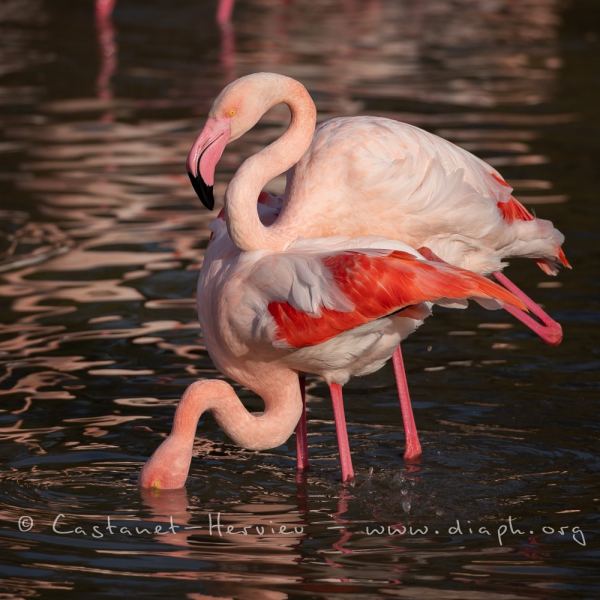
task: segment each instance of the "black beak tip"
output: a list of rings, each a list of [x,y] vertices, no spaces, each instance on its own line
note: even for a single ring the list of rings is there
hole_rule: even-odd
[[[200,176],[195,177],[192,173],[188,172],[189,177],[194,190],[205,207],[210,210],[214,210],[214,203],[213,186],[209,186],[204,182]]]

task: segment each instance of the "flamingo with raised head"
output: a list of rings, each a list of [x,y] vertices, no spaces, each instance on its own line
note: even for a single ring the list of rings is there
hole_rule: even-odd
[[[561,343],[562,327],[502,273],[506,257],[533,257],[546,274],[556,275],[558,265],[570,266],[561,247],[564,237],[549,221],[536,218],[512,195],[512,188],[493,167],[450,142],[410,125],[386,118],[368,117],[331,118],[315,130],[316,108],[304,85],[288,77],[269,72],[245,76],[229,84],[214,101],[205,125],[188,155],[187,168],[192,184],[203,203],[212,210],[214,203],[212,189],[217,164],[227,144],[251,129],[268,109],[282,102],[290,107],[291,123],[282,137],[243,162],[230,182],[225,193],[226,224],[232,240],[241,251],[283,250],[296,240],[339,235],[354,237],[374,235],[405,242],[428,258],[492,276],[523,301],[539,322],[514,305],[504,307],[549,344]],[[421,451],[412,416],[400,346],[393,360],[407,437],[406,459],[416,458]],[[256,198],[270,180],[287,170],[287,186],[281,202],[281,213],[270,226],[259,220]],[[298,432],[306,430],[302,419]]]
[[[534,217],[512,194],[512,188],[494,168],[465,150],[435,135],[408,124],[385,118],[365,116],[329,119],[315,130],[316,108],[305,87],[289,77],[271,73],[258,73],[243,77],[229,84],[214,101],[205,126],[193,145],[186,163],[188,173],[199,198],[210,209],[214,208],[213,185],[216,166],[227,144],[239,138],[256,124],[267,110],[280,103],[288,104],[291,112],[290,126],[280,138],[243,162],[228,185],[225,196],[228,230],[235,244],[242,250],[281,250],[297,239],[342,235],[353,237],[376,235],[403,241],[415,248],[426,248],[444,261],[482,274],[499,273],[506,265],[502,260],[511,257],[534,258],[546,274],[556,274],[558,265],[570,266],[561,248],[564,237],[549,221]],[[287,171],[288,178],[280,215],[270,227],[261,223],[257,211],[257,197],[269,180]],[[537,331],[550,343],[560,342],[560,326],[547,316],[546,329]]]
[[[312,373],[324,377],[331,390],[343,481],[354,477],[341,390],[350,377],[370,373],[382,367],[399,346],[400,341],[415,330],[431,312],[432,303],[462,307],[469,297],[488,307],[503,305],[526,308],[514,294],[478,274],[436,261],[429,261],[405,243],[372,236],[358,238],[330,237],[294,241],[284,250],[241,251],[231,240],[223,217],[212,223],[212,237],[205,254],[198,284],[198,312],[206,347],[218,370],[257,393],[264,400],[265,412],[258,416],[246,410],[230,385],[220,379],[196,382],[187,389],[176,411],[172,431],[143,467],[140,480],[142,487],[177,488],[183,486],[188,474],[199,416],[210,410],[221,427],[236,444],[248,449],[270,449],[285,442],[297,426],[304,412],[303,396],[297,373]],[[273,222],[278,209],[265,204],[260,210],[263,223]],[[307,455],[299,445],[298,469],[307,467]]]

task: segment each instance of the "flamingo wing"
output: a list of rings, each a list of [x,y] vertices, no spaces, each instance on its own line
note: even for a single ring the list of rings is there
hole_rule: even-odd
[[[410,253],[397,250],[356,249],[328,254],[310,253],[289,253],[264,257],[256,263],[247,281],[249,291],[246,299],[253,307],[254,316],[252,330],[254,337],[267,337],[274,346],[297,348],[318,344],[366,323],[398,312],[405,308],[425,302],[435,302],[458,299],[493,300],[524,308],[523,303],[508,291],[482,276],[447,264],[424,260]]]
[[[547,274],[556,274],[558,264],[569,265],[561,249],[564,237],[549,221],[538,219],[513,197],[511,187],[493,167],[469,152],[440,137],[410,125],[379,117],[342,117],[327,121],[318,127],[310,149],[295,167],[290,203],[297,202],[303,206],[306,222],[315,223],[322,217],[322,205],[314,201],[314,182],[319,181],[321,190],[327,190],[329,213],[341,214],[338,207],[357,202],[347,217],[352,227],[351,235],[362,235],[367,231],[407,242],[414,247],[428,245],[449,262],[480,272],[490,272],[503,268],[502,259],[514,256],[533,257]],[[333,228],[328,221],[324,227],[348,234],[339,218]],[[368,215],[364,211],[366,203],[370,203]]]

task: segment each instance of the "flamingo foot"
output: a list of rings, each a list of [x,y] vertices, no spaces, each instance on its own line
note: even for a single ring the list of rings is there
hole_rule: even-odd
[[[534,332],[545,342],[551,345],[556,345],[560,344],[563,338],[563,334],[561,325],[553,319],[536,303],[500,271],[492,274],[497,281],[516,296],[521,299],[532,313],[538,317],[541,323],[534,319],[523,311],[513,306],[504,306],[505,310],[511,314]]]
[[[344,409],[342,391],[342,387],[338,384],[333,383],[329,385],[332,400],[338,445],[339,449],[340,459],[342,474],[342,481],[345,482],[354,479],[354,473],[350,450]]]
[[[406,445],[404,455],[405,461],[409,462],[414,461],[420,457],[422,453],[421,445],[419,440],[417,428],[415,423],[403,359],[401,351],[401,346],[399,345],[394,352],[392,358],[400,404],[405,433]]]
[[[298,472],[303,472],[307,470],[309,466],[308,457],[307,431],[306,408],[305,379],[305,375],[299,375],[299,382],[303,405],[302,413],[296,429],[296,444],[297,460],[296,464]]]

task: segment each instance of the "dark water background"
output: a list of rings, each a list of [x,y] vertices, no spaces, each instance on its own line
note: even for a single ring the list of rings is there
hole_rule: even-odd
[[[56,0],[1,0],[0,13],[0,598],[217,597],[254,598],[375,598],[490,599],[598,597],[598,495],[599,271],[600,5],[594,1],[524,0],[379,1],[375,0],[245,0],[237,3],[232,29],[217,28],[213,1],[118,0],[112,18],[101,2]],[[195,319],[193,294],[211,217],[193,196],[182,164],[213,97],[233,77],[260,70],[279,71],[303,80],[315,98],[321,118],[364,113],[390,116],[424,127],[464,146],[499,168],[528,206],[556,223],[567,236],[565,249],[575,269],[551,280],[527,262],[515,262],[508,272],[565,326],[564,344],[549,348],[505,314],[480,310],[442,311],[403,345],[424,451],[421,465],[407,469],[402,462],[403,435],[391,368],[349,384],[346,391],[347,415],[357,478],[355,486],[339,485],[335,435],[326,387],[319,380],[310,381],[308,405],[312,470],[305,480],[296,481],[294,439],[273,451],[254,453],[233,447],[209,417],[201,423],[188,489],[174,493],[141,493],[136,484],[139,468],[169,430],[174,407],[187,383],[215,375]],[[241,160],[283,132],[286,111],[275,112],[226,152],[219,171],[218,196]],[[378,524],[430,529],[401,535],[367,535],[364,529]],[[220,515],[222,526],[251,527],[247,535],[222,536],[207,523]],[[135,526],[168,526],[171,514],[178,530],[164,534],[131,532]],[[260,410],[260,402],[242,390],[247,406]],[[520,533],[502,532],[510,515]],[[107,529],[107,517],[130,532]],[[294,533],[272,534],[282,524]]]

